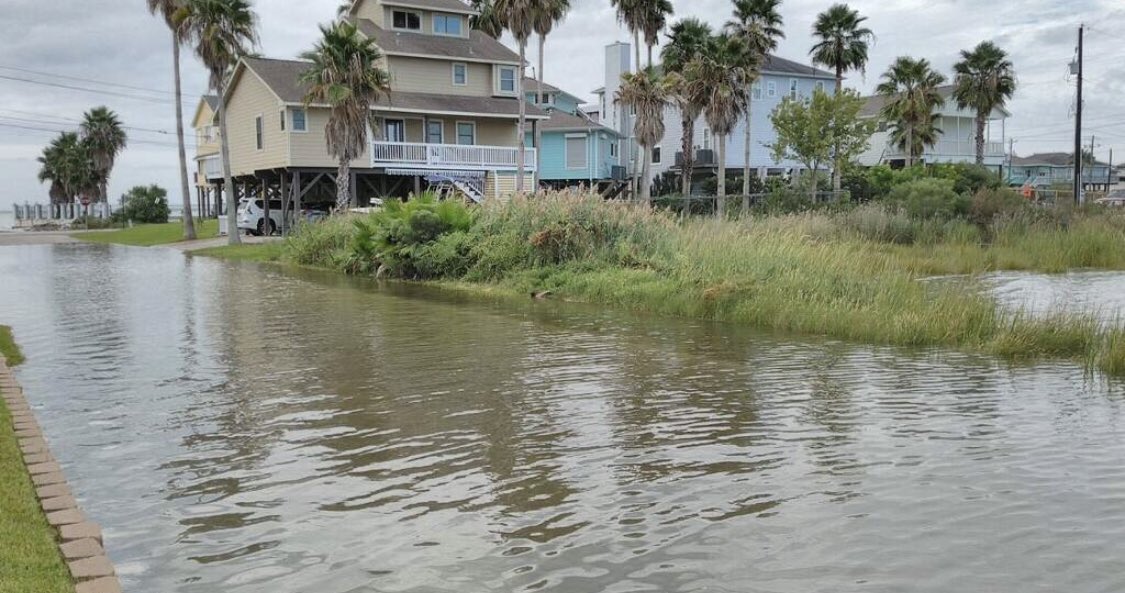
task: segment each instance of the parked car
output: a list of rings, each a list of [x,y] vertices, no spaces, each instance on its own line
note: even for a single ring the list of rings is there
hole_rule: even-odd
[[[262,199],[251,200],[242,198],[239,203],[237,214],[237,227],[240,231],[244,231],[256,235],[271,235],[281,228],[282,216],[282,202],[278,200],[271,200],[269,204],[270,210],[268,224],[264,219],[264,203]]]
[[[1105,196],[1097,200],[1096,203],[1105,205],[1118,207],[1125,206],[1125,190],[1114,190]]]

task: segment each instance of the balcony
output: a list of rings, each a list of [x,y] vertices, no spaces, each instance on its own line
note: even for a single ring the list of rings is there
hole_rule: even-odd
[[[971,161],[975,158],[976,150],[975,140],[960,141],[954,140],[939,140],[933,147],[927,146],[923,157],[934,158],[939,161],[956,161],[960,160]],[[986,141],[984,154],[986,158],[1006,157],[1005,148],[1002,142]],[[906,154],[900,148],[891,146],[886,153],[886,158],[901,158]]]
[[[200,166],[205,178],[209,180],[221,180],[223,176],[222,164],[220,155],[214,155],[203,158],[200,162]]]
[[[402,169],[437,170],[482,170],[513,169],[517,168],[518,149],[510,147],[389,142],[372,142],[372,167],[390,167]],[[525,171],[534,171],[536,167],[536,149],[528,147],[525,151]]]

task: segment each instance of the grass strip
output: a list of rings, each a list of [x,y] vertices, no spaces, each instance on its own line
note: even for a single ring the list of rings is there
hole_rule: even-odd
[[[101,232],[75,233],[72,236],[83,241],[95,243],[128,245],[133,246],[151,246],[175,243],[183,241],[183,224],[178,221],[160,224],[144,224],[125,229]],[[197,239],[206,239],[218,237],[218,221],[214,219],[205,219],[196,223]]]

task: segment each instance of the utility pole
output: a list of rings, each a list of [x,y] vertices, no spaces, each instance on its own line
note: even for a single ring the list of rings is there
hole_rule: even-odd
[[[1089,154],[1091,155],[1091,164],[1090,168],[1091,174],[1091,180],[1093,186],[1094,180],[1093,175],[1096,168],[1096,160],[1094,156],[1095,144],[1096,135],[1091,136],[1090,150]]]
[[[1012,171],[1014,160],[1014,138],[1009,138],[1008,164],[1007,179],[1007,184],[1011,186],[1012,175]]]
[[[1082,184],[1081,176],[1082,166],[1081,150],[1082,146],[1083,81],[1083,47],[1084,25],[1080,25],[1078,33],[1077,62],[1077,99],[1074,156],[1074,198],[1076,204],[1081,204]]]
[[[1107,171],[1107,181],[1106,190],[1108,194],[1113,184],[1112,180],[1113,168],[1113,150],[1111,147],[1109,150],[1109,165]]]

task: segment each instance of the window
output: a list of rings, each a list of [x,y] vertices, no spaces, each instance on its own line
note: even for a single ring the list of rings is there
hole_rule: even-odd
[[[299,108],[294,108],[291,113],[292,121],[292,131],[297,132],[307,132],[307,123],[306,110]]]
[[[496,89],[499,93],[510,94],[516,94],[516,67],[498,66],[497,85]]]
[[[439,35],[462,36],[462,24],[461,17],[455,15],[433,14],[433,32]]]
[[[280,130],[284,132],[286,129],[286,114],[284,109],[282,109],[279,114],[280,126]]]
[[[551,105],[554,104],[554,96],[549,93],[543,93],[540,99],[539,98],[539,103],[547,105]]]
[[[760,101],[762,98],[762,80],[756,80],[752,87],[752,101]]]
[[[255,118],[255,123],[256,145],[257,150],[263,150],[263,119],[261,115],[260,115]]]
[[[798,79],[790,79],[789,92],[789,98],[796,101],[799,97]]]
[[[815,86],[816,90],[821,92],[825,92],[825,82],[823,81],[816,81]]]
[[[767,96],[771,98],[776,97],[777,93],[777,86],[775,81],[768,81],[767,84]]]
[[[652,164],[659,164],[661,161],[661,147],[654,147],[652,150]]]
[[[444,143],[444,131],[443,133],[444,123],[442,120],[427,120],[426,127],[426,142],[432,144],[440,144]]]
[[[463,86],[467,85],[467,64],[463,63],[454,63],[452,66],[452,83],[456,86]]]
[[[588,167],[587,154],[587,137],[583,135],[566,136],[566,163],[567,169],[584,169]]]
[[[611,141],[609,150],[610,152],[610,156],[612,157],[616,157],[617,155],[617,144],[616,142],[612,142]]]
[[[417,31],[421,29],[421,19],[420,14],[412,12],[394,10],[392,14],[392,25],[394,29],[414,30]]]
[[[475,137],[476,129],[475,123],[471,122],[457,122],[457,144],[462,145],[475,145],[476,141]]]
[[[710,150],[711,146],[711,132],[709,128],[704,128],[703,133],[703,150]]]
[[[385,137],[388,142],[405,142],[405,124],[403,120],[393,120],[389,119],[385,121]]]

